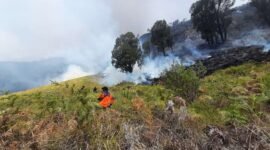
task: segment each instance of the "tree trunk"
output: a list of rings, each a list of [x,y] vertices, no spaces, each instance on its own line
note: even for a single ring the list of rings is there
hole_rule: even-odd
[[[222,24],[221,15],[222,15],[224,14],[220,13],[220,9],[222,1],[219,1],[218,3],[218,7],[216,11],[215,10],[217,24],[218,32],[218,33],[220,36],[221,41],[222,43],[225,42],[224,31],[223,33]]]
[[[162,52],[165,57],[166,55],[165,48],[162,48]]]

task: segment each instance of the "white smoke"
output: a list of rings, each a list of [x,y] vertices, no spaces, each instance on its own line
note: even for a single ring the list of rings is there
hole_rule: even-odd
[[[55,81],[53,80],[57,81],[65,81],[71,79],[77,78],[89,75],[89,73],[83,70],[80,66],[76,65],[70,65],[67,69],[67,71],[63,74],[58,77],[57,77],[54,79],[52,80]]]
[[[269,28],[266,28],[262,29],[254,29],[254,30],[243,33],[240,39],[233,40],[232,44],[235,46],[242,46],[259,45],[263,45],[265,50],[266,51],[270,50],[270,30]]]
[[[137,64],[134,68],[133,73],[123,73],[111,66],[106,69],[104,73],[104,78],[100,82],[106,85],[113,85],[119,83],[123,81],[127,81],[137,83],[139,83],[147,81],[147,78],[154,78],[158,77],[163,70],[169,67],[174,62],[178,61],[178,58],[172,56],[170,57],[158,57],[157,59],[151,60],[148,58],[145,59],[145,64],[140,69]]]
[[[208,57],[207,53],[204,54],[200,52],[197,47],[201,42],[201,40],[193,40],[188,38],[181,42],[175,44],[173,50],[167,51],[168,55],[164,56],[160,54],[156,56],[152,56],[155,54],[150,54],[150,56],[145,57],[143,62],[144,62],[140,68],[137,64],[135,65],[132,73],[124,73],[117,69],[112,66],[109,61],[102,71],[98,71],[101,77],[100,83],[106,85],[111,86],[119,83],[124,81],[128,82],[132,82],[137,84],[140,83],[145,83],[149,82],[149,79],[158,78],[163,71],[170,68],[172,64],[181,64],[185,66],[188,66],[194,63],[196,59],[204,58]],[[88,72],[82,71],[84,69],[80,69],[79,66],[72,66],[69,70],[56,79],[59,81],[63,81],[71,78],[80,77],[86,75],[96,75],[96,72],[92,72],[88,70]],[[74,76],[70,76],[70,74],[74,74]],[[78,72],[75,74],[73,73]]]
[[[179,64],[185,65],[189,65],[193,63],[194,62],[190,59],[186,59],[190,61],[185,61],[181,60],[178,56],[176,56],[171,53],[167,56],[158,56],[154,58],[150,57],[146,57],[144,60],[144,65],[140,67],[136,64],[132,73],[125,73],[121,72],[110,65],[103,73],[104,73],[104,78],[102,78],[101,83],[107,85],[113,85],[119,83],[123,81],[138,83],[148,82],[149,79],[158,78],[163,71],[170,68],[172,64],[178,63]]]

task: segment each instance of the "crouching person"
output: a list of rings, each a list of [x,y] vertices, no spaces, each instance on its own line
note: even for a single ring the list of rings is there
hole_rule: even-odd
[[[99,104],[102,108],[107,109],[105,108],[110,108],[115,101],[115,100],[111,94],[110,93],[108,87],[103,87],[102,89],[102,93],[100,95],[98,99],[99,100]]]

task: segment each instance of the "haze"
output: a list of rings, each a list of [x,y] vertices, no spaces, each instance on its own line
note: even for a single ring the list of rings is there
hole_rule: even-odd
[[[75,1],[71,0],[26,0],[22,1],[14,0],[0,0],[0,61],[27,61],[38,60],[53,57],[63,57],[75,62],[88,66],[88,68],[102,66],[110,61],[110,52],[113,47],[115,39],[119,34],[129,31],[139,34],[145,33],[153,24],[157,19],[165,19],[169,22],[176,20],[181,20],[185,18],[189,18],[189,11],[190,5],[196,0],[128,0],[79,0]],[[237,0],[236,4],[238,5],[246,2],[246,0]]]

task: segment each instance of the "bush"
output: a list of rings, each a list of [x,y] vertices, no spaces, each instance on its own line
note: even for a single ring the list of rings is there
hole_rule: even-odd
[[[196,73],[196,74],[199,78],[203,78],[207,73],[207,69],[200,60],[199,62],[195,64],[190,68],[193,69]]]
[[[191,102],[197,97],[199,86],[199,78],[194,70],[189,68],[188,69],[178,64],[173,64],[170,69],[171,70],[166,70],[162,75],[162,79],[165,87],[174,91],[175,95],[177,95],[181,96],[190,102]]]
[[[266,74],[262,79],[263,87],[264,95],[266,96],[266,100],[267,104],[270,104],[270,74]]]

